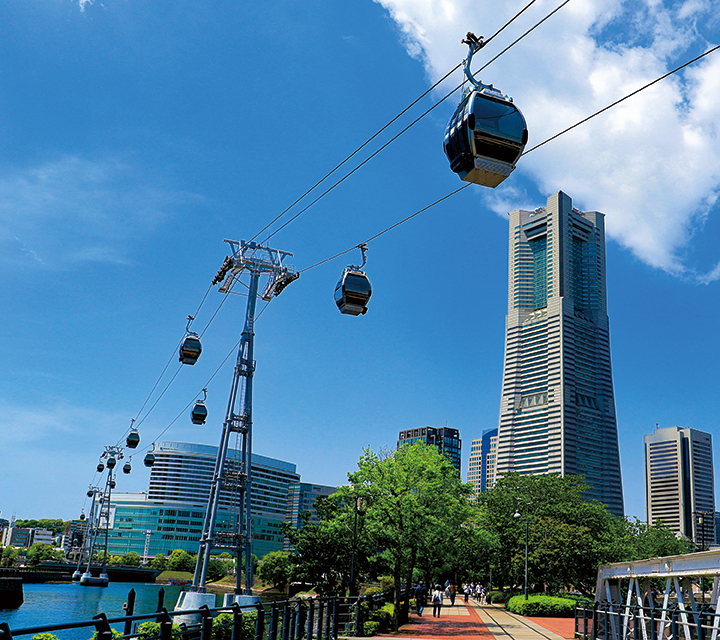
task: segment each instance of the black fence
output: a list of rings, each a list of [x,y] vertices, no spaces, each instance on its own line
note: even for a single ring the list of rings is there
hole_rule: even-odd
[[[693,610],[675,603],[667,609],[650,605],[621,605],[604,602],[597,602],[592,605],[585,603],[577,603],[575,611],[575,638],[579,640],[718,640],[720,636],[720,614],[715,604],[697,603]]]
[[[129,591],[126,616],[110,619],[103,613],[84,621],[11,630],[6,623],[0,623],[0,640],[10,640],[42,633],[56,633],[73,629],[88,629],[88,639],[96,633],[95,640],[117,640],[119,631],[111,627],[123,626],[122,637],[127,640],[143,639],[152,640],[261,640],[336,640],[341,636],[364,637],[364,622],[371,611],[383,605],[391,596],[375,595],[367,597],[334,597],[290,600],[260,603],[249,606],[241,606],[236,603],[229,606],[210,608],[205,605],[195,610],[168,611],[163,605],[164,592],[161,588],[159,595],[158,610],[152,614],[134,615],[135,591]],[[181,618],[186,619],[190,616],[196,619],[194,623],[176,623]],[[154,625],[142,625],[148,622]]]

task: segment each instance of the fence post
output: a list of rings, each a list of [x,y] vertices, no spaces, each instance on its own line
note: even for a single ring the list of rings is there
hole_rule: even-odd
[[[324,622],[327,616],[326,611],[326,603],[322,598],[318,604],[317,629],[317,640],[323,640],[323,636]]]
[[[654,605],[651,600],[650,614],[651,634],[651,640],[657,640],[656,616]]]
[[[264,631],[265,623],[265,611],[264,607],[260,601],[256,605],[256,609],[257,615],[255,633],[255,640],[263,640]]]
[[[332,640],[338,640],[339,615],[339,600],[336,596],[333,599],[333,619],[332,636]]]
[[[591,626],[591,636],[592,640],[597,640],[598,616],[599,602],[594,602],[593,604]]]
[[[324,636],[325,640],[331,640],[331,628],[330,621],[331,623],[332,603],[332,598],[328,597],[325,603],[325,609],[324,632]]]
[[[156,610],[156,612],[161,613],[164,609],[164,598],[165,592],[163,587],[161,587],[158,592],[158,602]],[[160,618],[158,616],[157,622],[160,622]]]
[[[297,616],[296,637],[298,640],[302,640],[304,634],[305,622],[306,604],[302,601],[298,601]]]
[[[698,640],[704,640],[703,615],[704,617],[703,611],[699,611],[697,617],[697,636]]]
[[[356,637],[363,637],[364,633],[363,609],[362,604],[363,598],[359,597],[356,602],[355,634]]]
[[[231,640],[242,640],[242,621],[243,619],[242,612],[236,600],[232,605],[233,624],[232,629]]]
[[[587,603],[583,601],[583,638],[586,639],[588,634],[587,631]]]
[[[637,606],[633,606],[633,640],[639,640],[638,613]]]
[[[92,619],[97,621],[95,625],[97,633],[97,640],[112,640],[112,630],[109,624],[107,617],[105,613],[100,613],[93,617]]]
[[[678,609],[674,608],[671,614],[671,631],[673,640],[678,640],[678,633],[677,614],[677,610]]]
[[[307,629],[306,634],[307,640],[313,640],[314,618],[314,600],[310,599],[308,604],[307,621]]]
[[[269,640],[277,640],[278,620],[278,609],[276,603],[273,601],[271,605],[271,612],[270,633]]]
[[[609,606],[606,604],[604,607],[604,636],[605,640],[615,640],[615,638],[610,639],[610,615]]]
[[[283,621],[282,636],[282,640],[289,640],[290,624],[290,617],[289,602],[286,600],[283,605]]]
[[[172,620],[169,614],[164,607],[159,613],[157,620],[160,625],[160,640],[171,640],[172,632]]]
[[[0,640],[12,640],[12,635],[9,627],[6,622],[0,622]]]
[[[124,604],[123,608],[126,612],[126,616],[129,617],[133,616],[134,611],[134,607],[136,596],[136,592],[132,588],[128,594],[128,601]],[[124,634],[128,636],[131,632],[132,622],[127,620],[124,624]]]
[[[213,622],[213,618],[211,613],[207,604],[202,604],[199,608],[201,611],[202,620],[201,623],[201,640],[211,640],[212,634]]]

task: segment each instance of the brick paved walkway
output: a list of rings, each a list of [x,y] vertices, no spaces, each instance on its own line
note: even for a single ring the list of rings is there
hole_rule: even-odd
[[[511,614],[501,607],[482,607],[472,602],[466,605],[460,600],[456,600],[455,607],[443,606],[440,617],[432,617],[432,607],[426,608],[421,616],[411,613],[409,622],[401,627],[397,634],[385,634],[385,637],[391,637],[397,640],[407,638],[411,640],[426,639],[443,640],[452,638],[456,640],[563,640],[573,638],[574,626],[574,619],[544,618],[525,618]]]

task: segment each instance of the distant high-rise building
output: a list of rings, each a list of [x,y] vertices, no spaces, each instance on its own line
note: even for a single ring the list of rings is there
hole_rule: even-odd
[[[305,525],[304,514],[309,514],[309,519],[306,521],[311,524],[316,524],[320,522],[319,517],[315,508],[315,503],[318,498],[330,496],[337,491],[337,487],[298,482],[289,485],[286,516],[285,521],[290,523],[296,528],[301,528]],[[284,551],[290,551],[294,550],[287,537],[284,542]]]
[[[461,450],[462,442],[459,434],[459,430],[446,427],[441,427],[435,428],[428,426],[424,427],[400,431],[397,444],[398,448],[404,444],[412,444],[419,441],[434,445],[438,448],[438,450],[453,464],[460,474],[461,468]]]
[[[613,514],[624,515],[615,407],[612,379],[606,293],[604,215],[598,212],[583,212],[573,207],[571,198],[561,191],[548,198],[547,207],[532,211],[516,210],[509,213],[509,279],[504,368],[497,450],[496,479],[508,473],[583,475],[590,486],[585,497],[602,501]]]
[[[493,486],[494,480],[497,440],[498,428],[483,431],[481,438],[472,440],[468,466],[467,482],[473,484],[475,496],[476,497]]]
[[[652,434],[644,436],[645,456],[647,521],[651,526],[660,521],[672,530],[688,537],[700,547],[706,548],[716,542],[715,519],[714,483],[711,434],[697,430],[676,426],[668,428],[656,428]]]

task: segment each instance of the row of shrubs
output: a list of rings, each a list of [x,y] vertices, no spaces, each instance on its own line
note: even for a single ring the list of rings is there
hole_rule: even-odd
[[[222,613],[215,618],[213,627],[212,640],[231,640],[233,617],[232,613]],[[241,639],[250,640],[254,639],[257,616],[256,612],[243,613]],[[159,638],[160,633],[160,624],[153,621],[148,621],[139,625],[137,631],[139,639]],[[42,633],[32,636],[31,640],[58,640],[56,635],[48,633]],[[123,635],[119,630],[112,629],[113,640],[122,640]],[[181,628],[173,623],[172,630],[173,634],[181,632]],[[96,640],[98,635],[96,631],[90,640]]]

